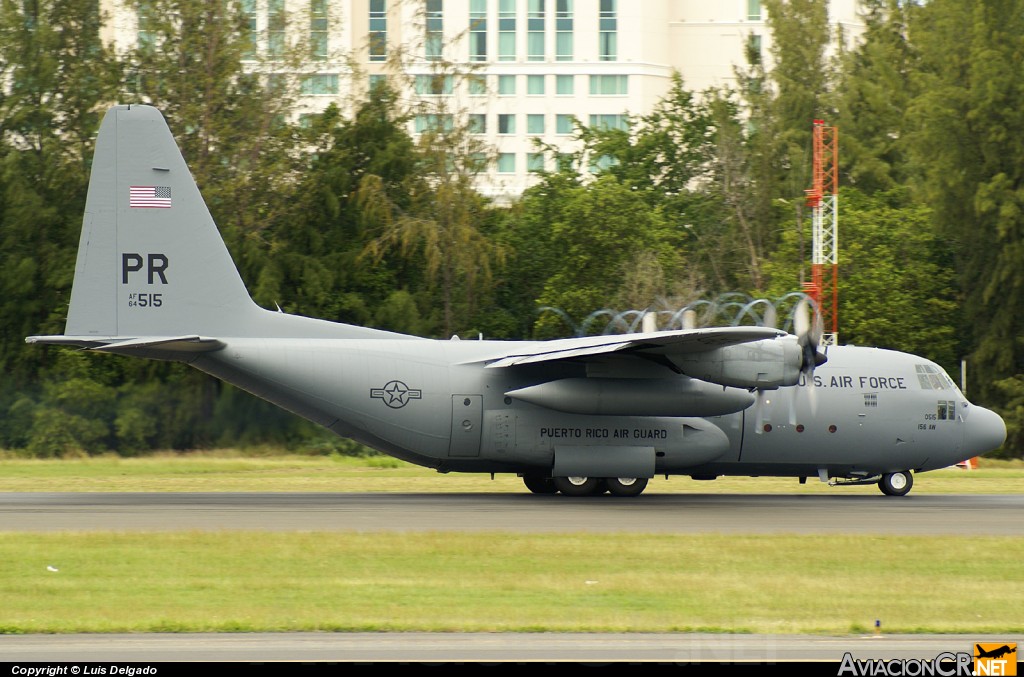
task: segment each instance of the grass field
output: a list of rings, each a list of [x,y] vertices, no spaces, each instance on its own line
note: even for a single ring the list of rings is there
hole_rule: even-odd
[[[966,633],[995,635],[1024,632],[1022,562],[1024,541],[1010,538],[806,537],[635,534],[593,535],[281,533],[112,533],[16,534],[0,534],[1,632],[294,631],[603,631],[801,633],[864,633],[879,619],[887,633]]]
[[[693,534],[328,533],[22,533],[4,532],[0,523],[0,632],[301,631],[693,631],[771,633],[865,633],[878,618],[887,633],[960,633],[1012,635],[1024,632],[1020,601],[1024,596],[1024,539],[1013,537],[784,536]],[[248,456],[223,452],[216,454],[36,461],[5,456],[0,462],[1,491],[524,491],[514,476],[443,475],[386,459]],[[989,463],[978,471],[944,470],[919,476],[915,493],[1018,493],[1024,486],[1024,470],[1019,463]],[[875,486],[835,488],[811,481],[801,486],[791,479],[737,478],[704,482],[656,480],[648,491],[802,493],[830,491],[878,493]]]

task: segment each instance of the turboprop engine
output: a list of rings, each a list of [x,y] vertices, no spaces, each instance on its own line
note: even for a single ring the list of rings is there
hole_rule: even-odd
[[[723,386],[753,389],[770,389],[798,384],[801,375],[808,367],[805,351],[796,337],[789,337],[776,340],[768,340],[722,347],[690,355],[672,355],[669,359],[683,373],[696,379]],[[817,353],[812,353],[812,361]]]

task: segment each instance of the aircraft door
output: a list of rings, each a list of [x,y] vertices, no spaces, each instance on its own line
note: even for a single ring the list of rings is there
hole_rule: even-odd
[[[449,456],[454,457],[476,457],[480,455],[482,420],[482,395],[452,395],[452,406],[451,433]]]

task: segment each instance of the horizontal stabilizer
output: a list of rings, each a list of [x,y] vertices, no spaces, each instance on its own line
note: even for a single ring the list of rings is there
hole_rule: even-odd
[[[26,343],[71,346],[102,352],[129,352],[141,350],[154,350],[188,353],[194,353],[214,351],[222,348],[226,345],[218,339],[193,335],[173,337],[148,337],[136,338],[54,335],[56,336],[31,336],[26,339]]]
[[[169,337],[149,337],[125,340],[95,348],[94,350],[105,352],[126,351],[146,349],[157,349],[167,351],[196,353],[201,352],[208,352],[221,349],[226,346],[222,341],[213,338],[190,335],[192,336]]]

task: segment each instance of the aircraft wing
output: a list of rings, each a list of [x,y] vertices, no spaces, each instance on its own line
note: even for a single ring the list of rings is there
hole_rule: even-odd
[[[689,355],[740,344],[786,336],[786,332],[777,329],[762,327],[719,327],[713,328],[588,337],[538,342],[524,346],[520,343],[510,353],[489,358],[486,368],[502,368],[525,364],[581,358],[614,353],[637,353],[651,355]]]

